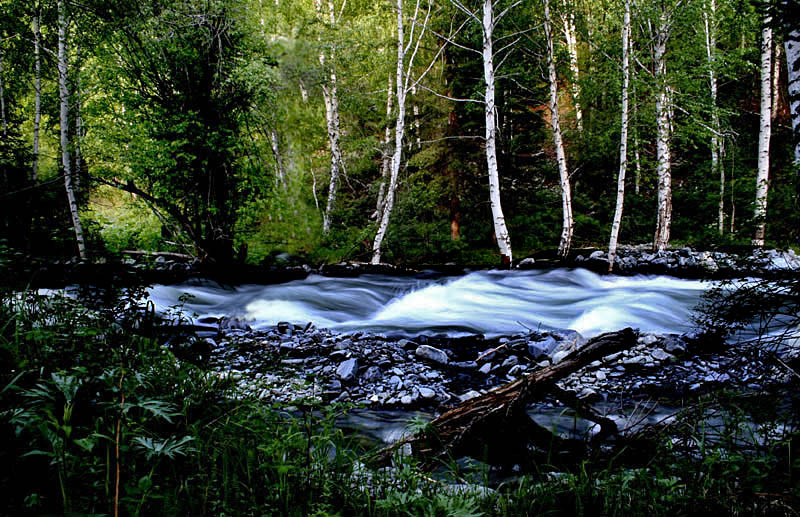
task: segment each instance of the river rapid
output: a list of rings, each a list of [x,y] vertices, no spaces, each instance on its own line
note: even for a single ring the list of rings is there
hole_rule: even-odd
[[[562,268],[550,270],[513,271],[477,271],[458,276],[444,276],[427,272],[416,276],[396,276],[368,274],[353,278],[337,278],[313,274],[304,279],[280,284],[224,286],[207,280],[199,280],[177,285],[157,285],[150,289],[150,298],[161,312],[178,305],[182,294],[190,298],[179,308],[187,315],[197,315],[199,319],[233,317],[242,319],[255,329],[271,327],[281,321],[304,325],[309,322],[339,332],[367,331],[407,337],[423,334],[444,334],[454,336],[481,334],[489,337],[535,330],[574,330],[586,338],[630,326],[651,333],[681,333],[690,330],[692,312],[710,283],[663,276],[627,276],[599,275],[587,270]]]

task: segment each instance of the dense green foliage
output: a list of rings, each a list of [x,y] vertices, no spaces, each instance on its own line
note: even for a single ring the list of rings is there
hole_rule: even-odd
[[[333,2],[334,21],[310,0],[112,1],[65,4],[69,14],[70,155],[77,170],[79,204],[93,254],[132,248],[173,250],[227,262],[237,252],[257,263],[283,251],[306,255],[312,260],[368,259],[376,226],[374,215],[384,146],[386,96],[395,69],[394,14],[391,2]],[[717,35],[713,67],[720,84],[716,108],[710,94],[704,28],[705,1],[675,2],[667,55],[672,119],[673,239],[682,244],[747,243],[752,235],[758,113],[761,2],[719,0],[711,23]],[[480,47],[480,28],[449,2],[431,3],[432,17],[412,73],[416,77],[431,68],[409,100],[406,142],[396,207],[387,237],[385,257],[394,262],[495,262],[483,142],[483,105],[444,99],[481,100],[484,90],[480,56],[467,49]],[[59,169],[55,0],[1,0],[0,5],[0,77],[7,130],[0,137],[1,238],[14,248],[37,254],[71,256],[74,252]],[[574,196],[576,246],[605,244],[613,213],[619,141],[621,3],[583,1],[554,4],[561,111]],[[497,98],[501,191],[512,240],[522,253],[554,246],[560,231],[560,196],[549,124],[542,10],[538,1],[518,5],[496,28],[498,60]],[[634,63],[628,191],[620,241],[635,243],[651,241],[655,209],[655,90],[648,24],[658,15],[656,5],[647,2],[636,6],[633,40]],[[772,134],[768,237],[775,246],[797,241],[797,178],[791,162],[791,122],[787,101],[785,56],[778,52],[774,68],[777,88]],[[321,232],[330,168],[322,90],[335,72],[339,95],[344,172],[329,234]],[[38,179],[31,179],[34,102],[31,22],[40,12],[42,117]],[[717,232],[720,178],[710,172],[711,114],[718,113],[725,150],[725,231]],[[562,24],[574,15],[579,74],[570,65]],[[580,104],[584,119],[578,127],[575,100]],[[513,3],[499,2],[498,12]]]

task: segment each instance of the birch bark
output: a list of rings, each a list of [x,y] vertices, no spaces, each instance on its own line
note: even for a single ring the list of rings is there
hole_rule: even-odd
[[[719,176],[718,232],[721,236],[724,232],[724,219],[725,171],[721,164],[722,150],[722,142],[719,116],[717,104],[718,92],[717,79],[715,71],[716,33],[716,0],[709,0],[707,8],[703,10],[703,17],[710,91],[712,115],[711,126],[712,131],[710,148],[711,158],[711,173],[714,177]]]
[[[513,258],[510,239],[501,205],[499,177],[496,150],[497,124],[495,100],[495,78],[493,40],[493,31],[495,23],[492,6],[492,0],[484,0],[482,14],[483,49],[482,49],[484,76],[486,87],[484,99],[485,103],[485,122],[486,154],[489,179],[490,201],[494,225],[495,235],[501,256],[504,264],[511,264]]]
[[[661,251],[666,249],[669,243],[672,211],[671,186],[671,168],[669,100],[669,89],[666,76],[666,45],[670,34],[669,17],[666,8],[662,8],[657,29],[653,39],[653,55],[657,90],[655,102],[656,107],[657,139],[656,145],[657,159],[658,202],[657,209],[657,221],[653,247],[654,251]]]
[[[34,116],[33,139],[33,161],[31,177],[32,181],[36,181],[38,177],[39,157],[39,138],[41,118],[41,70],[40,47],[41,36],[40,23],[40,5],[37,3],[36,9],[33,18],[34,58]]]
[[[64,0],[58,0],[57,4],[58,16],[58,76],[60,107],[60,139],[62,163],[64,169],[65,187],[79,254],[82,260],[87,258],[83,233],[76,200],[74,192],[68,144],[69,94],[67,85],[68,75],[67,37],[68,19]]]
[[[280,141],[278,133],[276,129],[272,128],[270,131],[270,140],[271,146],[276,163],[276,186],[286,187],[285,179],[285,170],[282,156],[280,148]]]
[[[394,94],[392,83],[393,79],[390,73],[388,80],[386,115],[386,124],[383,145],[381,171],[381,179],[378,194],[375,213],[373,215],[374,218],[380,218],[382,213],[385,199],[386,181],[391,171],[391,140],[392,134],[389,122],[392,112],[392,106]]]
[[[330,230],[330,216],[335,204],[338,180],[342,166],[342,157],[340,147],[340,132],[339,109],[336,74],[333,65],[334,53],[331,49],[330,63],[331,69],[329,83],[321,85],[326,109],[326,118],[331,158],[331,169],[327,202],[323,218],[323,232],[327,234]],[[333,2],[328,0],[329,24],[334,25],[336,21]],[[322,16],[321,0],[315,0],[315,5],[318,13]],[[321,52],[319,58],[320,64],[325,67],[326,61],[325,53]]]
[[[578,130],[582,132],[583,128],[582,119],[582,107],[580,102],[581,90],[579,80],[580,69],[578,59],[577,41],[574,10],[567,7],[567,12],[563,17],[565,38],[569,57],[569,64],[572,75],[570,90],[575,111],[576,122]]]
[[[551,125],[552,129],[557,162],[559,173],[562,198],[562,230],[557,254],[562,257],[566,257],[569,253],[574,225],[571,198],[571,191],[564,147],[559,118],[558,88],[555,64],[555,57],[553,36],[551,26],[552,21],[550,13],[549,0],[544,0],[544,14],[545,18],[544,25],[547,47],[548,77],[550,97]]]
[[[608,258],[609,263],[608,272],[612,272],[617,248],[617,244],[623,211],[626,169],[627,165],[628,121],[629,100],[628,96],[630,77],[630,65],[629,61],[631,24],[630,17],[630,0],[626,0],[623,19],[622,36],[622,70],[623,76],[621,102],[621,122],[619,159],[620,163],[618,175],[616,206],[609,243]]]
[[[766,224],[768,186],[769,172],[769,150],[771,134],[772,86],[772,38],[771,17],[766,15],[763,21],[761,44],[761,69],[760,123],[759,130],[756,191],[754,217],[756,225],[752,246],[763,247],[764,243]]]
[[[795,27],[787,27],[786,35],[784,45],[788,74],[788,89],[790,110],[793,130],[794,162],[797,169],[798,176],[797,180],[798,184],[798,197],[800,197],[800,30],[799,23],[795,20]],[[800,13],[800,8],[795,7],[795,12]]]
[[[388,226],[394,202],[401,161],[404,132],[406,96],[406,81],[404,71],[406,55],[403,14],[403,0],[397,0],[397,51],[396,84],[397,110],[394,135],[395,139],[394,149],[391,161],[391,168],[390,179],[377,234],[373,243],[373,252],[371,263],[376,264],[381,263],[382,245]]]

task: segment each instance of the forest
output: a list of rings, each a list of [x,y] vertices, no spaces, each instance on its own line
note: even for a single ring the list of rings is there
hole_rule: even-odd
[[[0,16],[0,91],[3,246],[30,256],[92,258],[132,250],[171,251],[214,262],[272,263],[286,252],[316,264],[344,260],[408,264],[452,262],[497,265],[549,248],[566,257],[571,248],[650,243],[658,250],[672,246],[755,245],[790,246],[798,240],[797,119],[798,115],[796,2],[763,3],[741,0],[498,2],[465,5],[457,1],[419,2],[308,1],[30,2],[4,0]]]
[[[585,515],[798,515],[800,507],[800,40],[799,0],[0,0],[0,466],[0,515],[363,515],[374,516]]]

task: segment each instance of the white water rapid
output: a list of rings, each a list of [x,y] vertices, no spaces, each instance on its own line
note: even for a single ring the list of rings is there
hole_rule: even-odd
[[[179,297],[185,293],[192,296],[181,308],[188,315],[197,314],[200,318],[234,316],[244,319],[254,328],[268,327],[282,321],[303,324],[309,323],[339,331],[366,330],[396,335],[443,333],[451,335],[480,334],[491,336],[524,332],[530,329],[572,329],[587,337],[630,326],[646,332],[679,333],[691,329],[691,311],[710,284],[701,281],[680,279],[664,276],[601,276],[583,269],[556,269],[544,271],[479,271],[456,277],[363,275],[356,278],[336,278],[312,275],[305,279],[272,285],[243,285],[232,288],[205,281],[169,286],[159,285],[151,289],[150,298],[161,311],[177,305]]]

